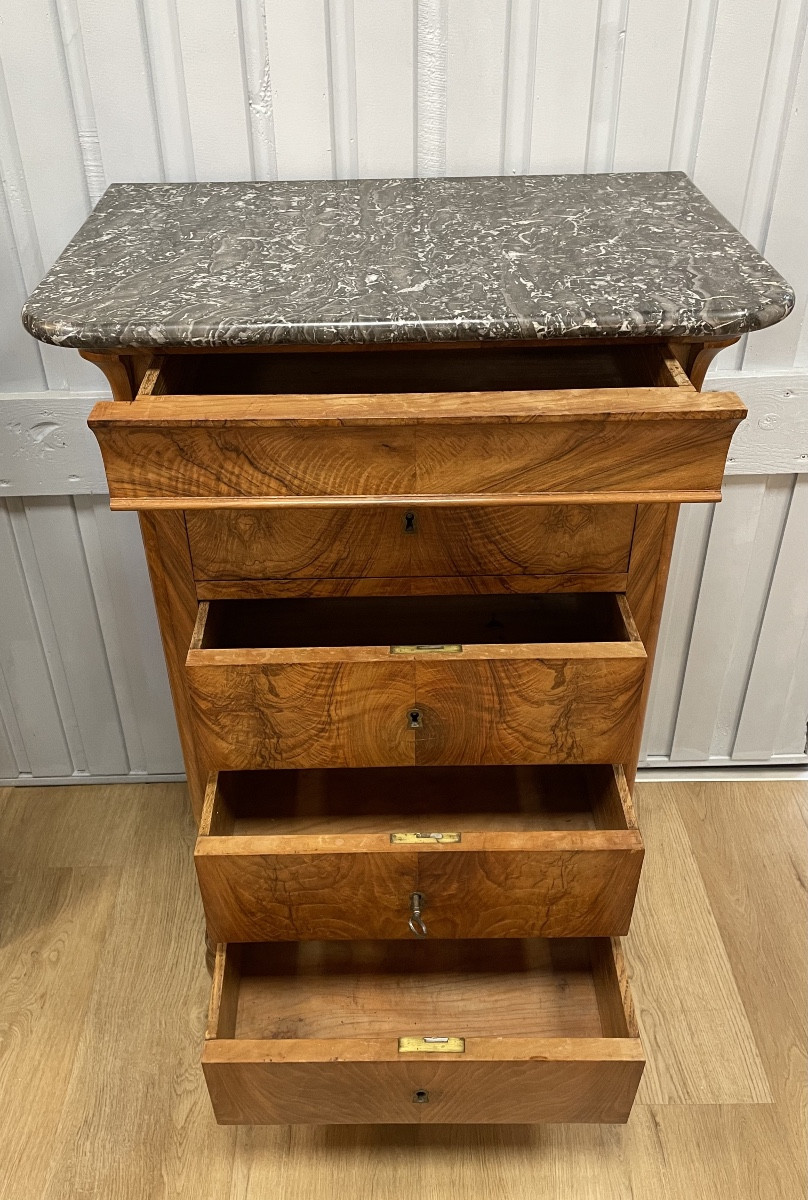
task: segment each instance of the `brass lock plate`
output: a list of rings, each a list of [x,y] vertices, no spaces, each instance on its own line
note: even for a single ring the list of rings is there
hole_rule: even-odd
[[[430,843],[443,844],[460,843],[462,839],[461,832],[396,832],[390,834],[390,843],[408,845]]]
[[[465,1049],[465,1039],[461,1037],[415,1037],[410,1036],[398,1038],[398,1052],[403,1053],[463,1053]]]
[[[423,654],[447,652],[454,653],[462,653],[463,649],[462,644],[434,644],[428,645],[426,644],[390,645],[390,653],[394,655],[399,654]]]

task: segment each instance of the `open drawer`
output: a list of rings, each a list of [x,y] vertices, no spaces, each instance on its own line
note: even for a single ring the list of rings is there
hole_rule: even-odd
[[[89,417],[103,454],[113,508],[263,506],[424,502],[462,504],[718,500],[729,439],[746,409],[733,393],[696,393],[674,356],[662,346],[588,347],[372,352],[331,354],[234,354],[165,356],[148,371],[134,403],[100,402]]]
[[[262,771],[213,774],[209,783],[194,855],[210,935],[220,942],[432,937],[453,938],[609,936],[628,932],[643,856],[642,842],[621,766],[547,766],[543,767],[378,768],[340,771]]]
[[[645,1063],[631,1004],[619,941],[610,939],[499,941],[352,942],[348,941],[218,946],[203,1066],[217,1121],[226,1124],[626,1122]]]
[[[630,757],[646,666],[646,654],[624,596],[609,593],[208,601],[201,605],[185,668],[202,754],[212,769],[576,763],[621,763]]]

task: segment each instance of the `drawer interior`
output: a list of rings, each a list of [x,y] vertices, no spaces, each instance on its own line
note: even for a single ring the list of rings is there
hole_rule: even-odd
[[[630,1036],[631,1019],[621,1002],[610,939],[566,939],[427,940],[414,942],[362,941],[248,944],[227,946],[226,1004],[217,1013],[214,1037],[252,1040],[458,1036],[468,1038],[593,1038]]]
[[[342,350],[337,353],[304,352],[188,354],[166,357],[161,390],[169,394],[344,394],[455,391],[484,391],[612,388],[651,386],[690,386],[679,365],[664,345],[595,346],[585,345],[551,347],[529,346],[456,347]]]
[[[386,834],[396,830],[445,829],[461,832],[527,832],[637,828],[622,769],[608,766],[549,766],[510,767],[428,767],[220,772],[211,779],[199,836],[266,836]]]
[[[522,595],[234,600],[211,601],[202,606],[192,649],[229,649],[271,647],[428,646],[557,643],[626,642],[636,639],[629,627],[620,598],[612,593],[581,593]]]

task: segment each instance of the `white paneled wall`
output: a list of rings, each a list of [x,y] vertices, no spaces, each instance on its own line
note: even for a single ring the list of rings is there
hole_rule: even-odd
[[[137,519],[133,513],[111,513],[105,496],[14,498],[0,503],[0,624],[2,631],[2,671],[0,675],[0,779],[52,779],[179,774],[183,769]]]
[[[678,527],[643,744],[643,756],[649,765],[691,765],[804,761],[808,707],[808,476],[784,475],[728,477],[721,505],[684,505]]]
[[[649,763],[804,761],[808,685],[806,480],[808,469],[808,56],[805,52],[808,0],[421,0],[26,0],[0,0],[0,604],[0,779],[163,775],[181,771],[136,522],[106,511],[98,456],[83,423],[92,395],[104,387],[100,375],[74,353],[41,346],[24,334],[18,316],[21,303],[111,181],[127,181],[683,169],[798,288],[796,312],[785,322],[722,354],[718,366],[753,409],[733,447],[724,505],[683,511],[646,734]]]

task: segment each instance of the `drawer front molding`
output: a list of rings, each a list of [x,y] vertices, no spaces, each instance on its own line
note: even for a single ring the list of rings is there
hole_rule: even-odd
[[[276,789],[253,773],[210,777],[194,861],[209,927],[216,940],[238,942],[319,939],[412,938],[408,922],[413,894],[420,895],[427,935],[440,938],[609,936],[628,932],[644,850],[621,767],[568,768],[563,780],[558,770],[495,771],[491,783],[467,772],[435,773],[425,783],[422,772],[350,772],[355,811],[378,815],[373,819],[329,814],[346,807],[340,786],[331,790],[332,772],[287,772]],[[392,830],[417,830],[431,818],[397,814],[411,792],[425,787],[435,796],[441,788],[447,815],[430,819],[462,830],[443,840],[396,835]],[[289,805],[284,786],[292,775],[302,815],[281,824],[270,815]],[[551,787],[561,793],[550,797],[548,814],[535,790]],[[499,797],[481,796],[482,804],[475,803],[475,789],[500,788]],[[266,813],[267,817],[242,825],[240,811]],[[462,789],[468,789],[473,816],[463,812]],[[561,821],[566,811],[571,828],[540,828]],[[594,816],[592,827],[578,827],[587,811]]]
[[[371,396],[143,397],[130,404],[101,403],[94,408],[89,423],[100,443],[114,508],[179,508],[316,504],[469,503],[694,501],[718,499],[729,440],[746,409],[733,393],[698,393],[686,388],[632,388],[572,392],[458,393]]]
[[[626,573],[637,506],[626,505],[459,508],[428,508],[420,504],[411,510],[380,507],[373,509],[229,509],[189,510],[186,520],[196,580],[319,580],[393,578],[458,578],[497,576]]]
[[[316,945],[303,956],[321,960],[317,990],[308,994],[286,955],[280,1012],[272,999],[279,995],[272,975],[256,975],[249,947],[218,947],[203,1065],[218,1123],[401,1123],[626,1122],[645,1063],[628,989],[619,939],[595,939],[588,943],[591,960],[587,979],[575,940],[550,955],[579,958],[574,985],[563,982],[563,971],[540,966],[548,944],[524,942],[516,975],[499,965],[515,956],[507,943],[483,942],[476,958],[462,949],[470,944],[445,942],[430,947],[448,962],[445,970],[416,982],[426,993],[418,1015],[405,1000],[390,1014],[391,998],[383,975],[351,973],[350,959],[379,957],[372,944],[348,945],[348,959]],[[445,1054],[401,1053],[399,1038],[433,1033],[462,1038],[463,1051]],[[480,955],[497,959],[482,975],[452,970],[459,957],[481,963]],[[445,1009],[455,1012],[454,1028],[414,1029]],[[538,1032],[537,1020],[546,1028],[587,1030],[585,1036],[550,1036]],[[538,994],[529,965],[533,959],[542,978]],[[331,959],[343,964],[335,980],[328,979]],[[406,945],[395,944],[399,961]],[[284,1013],[289,1006],[296,1015],[286,1020]]]
[[[625,762],[630,756],[645,675],[646,655],[624,596],[613,599],[625,640],[478,645],[424,655],[416,652],[392,655],[388,646],[302,646],[286,648],[220,648],[208,633],[210,606],[203,602],[185,669],[205,760],[215,769],[388,766],[456,764]]]

